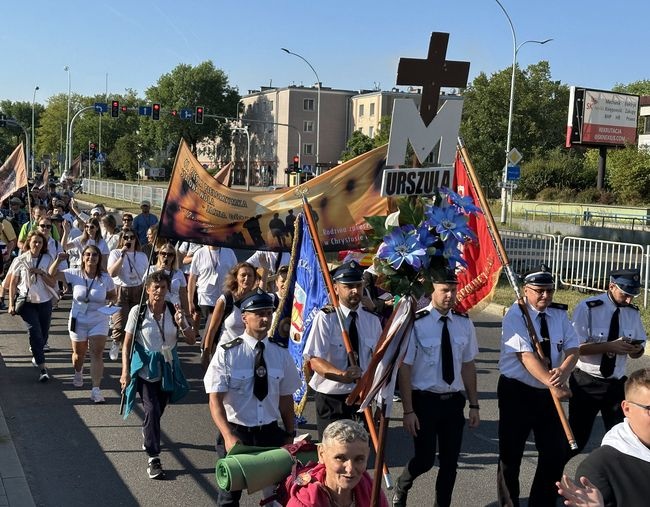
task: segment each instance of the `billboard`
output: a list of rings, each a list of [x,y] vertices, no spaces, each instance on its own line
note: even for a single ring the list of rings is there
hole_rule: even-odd
[[[566,137],[566,148],[577,144],[599,146],[613,146],[620,147],[630,144],[635,144],[637,139],[637,125],[639,102],[639,97],[635,95],[575,87],[571,86]]]

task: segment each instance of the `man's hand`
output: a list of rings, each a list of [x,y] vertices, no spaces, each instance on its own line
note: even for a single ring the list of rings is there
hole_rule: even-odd
[[[224,445],[226,452],[229,452],[234,446],[238,441],[238,439],[231,433],[227,434],[223,434],[224,441]]]
[[[353,383],[354,381],[362,376],[362,369],[358,366],[349,366],[341,376],[341,383]]]
[[[584,476],[579,479],[582,486],[575,484],[565,473],[562,477],[561,482],[556,482],[559,494],[565,497],[564,505],[579,507],[600,507],[604,506],[604,500],[602,495],[598,488],[593,484]]]
[[[414,437],[416,437],[420,427],[418,418],[415,412],[411,411],[403,416],[403,426],[407,433]]]
[[[475,409],[471,408],[469,409],[468,420],[468,427],[471,428],[476,428],[478,427],[480,422],[480,418],[479,409]]]
[[[631,344],[621,337],[617,339],[607,343],[607,350],[611,353],[624,355],[625,354],[633,354],[639,351],[639,346]]]
[[[120,383],[122,392],[124,392],[124,391],[129,384],[131,380],[130,374],[127,372],[125,372],[121,374]]]
[[[550,372],[551,375],[549,379],[550,384],[558,388],[565,386],[569,378],[571,371],[565,371],[560,367],[557,368],[553,368]]]
[[[557,387],[554,386],[550,387],[550,391],[561,401],[565,401],[571,398],[572,394],[570,390],[565,384],[561,386]]]

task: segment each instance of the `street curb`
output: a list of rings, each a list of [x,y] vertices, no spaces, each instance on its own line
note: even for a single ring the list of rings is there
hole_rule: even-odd
[[[504,316],[507,310],[507,307],[496,303],[491,303],[481,310],[481,312],[502,317]]]
[[[7,505],[10,507],[35,507],[35,503],[28,484],[22,465],[18,456],[1,407],[0,408],[0,505]]]

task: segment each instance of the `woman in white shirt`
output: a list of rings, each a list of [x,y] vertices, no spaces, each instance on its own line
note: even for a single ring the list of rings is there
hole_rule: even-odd
[[[115,217],[111,213],[102,217],[101,222],[104,231],[103,236],[109,250],[110,251],[116,248],[119,242],[120,234],[117,229],[117,225]]]
[[[53,260],[47,252],[47,239],[41,232],[33,231],[28,234],[25,243],[27,251],[16,258],[9,288],[9,314],[14,315],[19,314],[27,326],[32,356],[32,363],[39,368],[39,382],[47,382],[50,378],[45,365],[45,359],[43,348],[48,339],[52,313],[52,300],[56,293],[54,288],[56,284],[55,278],[49,274],[48,270]],[[24,303],[19,303],[22,298]]]
[[[157,271],[162,271],[170,277],[171,281],[171,285],[166,297],[166,300],[170,302],[174,305],[180,305],[186,317],[188,317],[189,313],[187,297],[187,283],[183,273],[178,267],[177,252],[172,243],[166,243],[161,246],[157,253],[157,262],[148,268],[147,275]]]
[[[99,249],[102,255],[101,266],[106,269],[109,252],[108,246],[102,236],[99,222],[96,218],[92,218],[85,223],[82,235],[71,240],[68,240],[71,228],[71,226],[67,221],[63,223],[64,229],[64,235],[61,242],[65,251],[74,250],[81,253],[87,245],[96,245]]]

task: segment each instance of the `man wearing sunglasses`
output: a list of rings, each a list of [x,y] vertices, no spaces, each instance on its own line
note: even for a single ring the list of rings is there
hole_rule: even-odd
[[[497,388],[499,412],[499,449],[498,486],[501,505],[519,505],[520,490],[519,479],[520,467],[529,433],[533,432],[538,453],[537,467],[529,495],[530,507],[555,505],[557,494],[555,483],[560,480],[569,452],[569,448],[551,394],[551,389],[561,400],[569,397],[567,382],[578,358],[578,339],[568,317],[566,305],[553,303],[555,282],[548,266],[542,265],[526,275],[524,281],[525,308],[520,307],[517,301],[512,305],[503,319],[502,330],[501,353],[499,363],[500,375]],[[544,358],[536,353],[527,325],[524,310],[528,313],[538,339],[544,352]]]
[[[576,306],[573,316],[573,325],[580,340],[580,358],[570,380],[570,385],[573,396],[569,404],[569,420],[580,452],[588,442],[594,421],[600,411],[606,431],[624,420],[624,416],[621,404],[624,398],[625,371],[628,356],[636,359],[643,354],[647,337],[640,316],[638,307],[632,304],[632,299],[640,294],[640,273],[638,269],[623,269],[611,271],[608,289],[606,293],[583,300]]]

